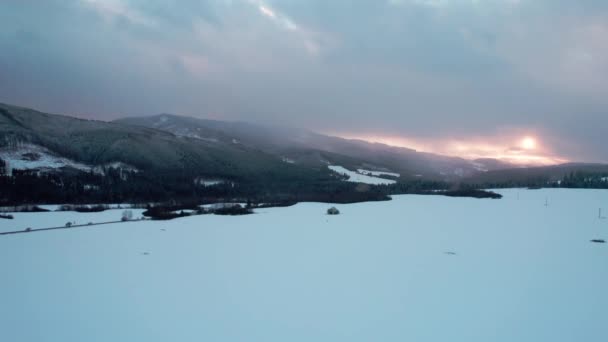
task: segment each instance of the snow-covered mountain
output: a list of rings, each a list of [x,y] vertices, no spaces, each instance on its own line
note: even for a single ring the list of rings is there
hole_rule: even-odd
[[[110,122],[78,119],[72,117],[45,113],[26,108],[0,104],[0,157],[5,169],[36,169],[43,172],[60,172],[65,169],[96,172],[101,175],[107,167],[132,171],[139,170],[157,174],[168,173],[173,175],[188,174],[192,183],[196,179],[244,180],[256,181],[271,174],[317,183],[320,179],[331,180],[335,175],[327,165],[338,165],[361,176],[359,169],[374,173],[369,176],[402,181],[427,179],[453,182],[498,183],[510,180],[551,175],[554,179],[562,177],[565,173],[580,170],[604,170],[604,166],[577,164],[540,168],[521,168],[493,159],[466,160],[461,158],[418,152],[412,149],[329,136],[297,128],[202,119],[166,114],[144,117],[127,118]]]
[[[420,152],[412,149],[337,137],[320,134],[306,130],[290,127],[250,124],[252,123],[208,120],[169,114],[162,114],[154,116],[125,118],[114,122],[157,129],[172,133],[178,136],[194,138],[221,144],[239,144],[269,153],[295,164],[324,165],[331,163],[341,165],[352,171],[362,168],[374,171],[399,173],[404,179],[424,178],[452,180],[499,168],[506,168],[514,166],[495,160],[483,160],[471,161],[459,158]]]
[[[0,157],[11,169],[38,169],[42,171],[60,170],[66,168],[85,171],[92,170],[100,170],[104,167],[115,166],[137,170],[186,170],[201,176],[216,177],[224,176],[235,177],[252,174],[273,168],[296,168],[285,163],[278,158],[256,149],[232,142],[226,143],[220,133],[212,138],[180,136],[158,129],[108,122],[80,119],[67,116],[45,113],[26,108],[0,104]]]

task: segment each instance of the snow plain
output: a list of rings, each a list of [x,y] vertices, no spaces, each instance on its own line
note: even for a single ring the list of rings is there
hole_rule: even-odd
[[[0,336],[2,341],[117,341],[458,341],[551,342],[572,341],[599,342],[608,340],[608,245],[591,243],[591,239],[608,239],[608,220],[598,218],[598,207],[608,213],[608,191],[584,190],[512,190],[500,190],[505,197],[500,200],[452,198],[437,196],[395,196],[394,201],[339,205],[340,216],[325,215],[328,204],[304,203],[288,208],[259,209],[254,215],[234,217],[206,215],[161,222],[148,221],[14,235],[0,236]],[[68,221],[75,213],[24,213],[36,222],[38,215],[64,215],[57,222]],[[11,220],[0,220],[2,228]]]
[[[63,212],[53,212],[55,211],[36,213],[9,213],[15,218],[11,220],[3,219],[0,220],[0,233],[10,231],[23,230],[29,227],[33,229],[57,227],[61,227],[70,222],[75,225],[86,225],[89,223],[99,223],[120,221],[125,210],[131,210],[134,219],[142,218],[143,209],[112,209],[101,212],[93,213]],[[43,207],[56,207],[54,206],[40,206]]]

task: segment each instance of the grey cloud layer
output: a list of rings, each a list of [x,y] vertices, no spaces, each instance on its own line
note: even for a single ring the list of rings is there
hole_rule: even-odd
[[[608,134],[608,5],[607,1],[519,0],[391,0],[383,1],[219,0],[201,1],[71,0],[5,0],[0,2],[0,100],[49,110],[105,119],[126,115],[139,115],[169,112],[253,121],[271,121],[334,132],[386,134],[425,138],[460,138],[468,136],[490,136],[508,128],[542,134],[555,150],[571,159],[608,160],[603,138]]]

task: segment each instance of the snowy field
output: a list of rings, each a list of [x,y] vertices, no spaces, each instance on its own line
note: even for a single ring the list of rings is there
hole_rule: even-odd
[[[125,210],[131,210],[134,219],[142,218],[144,209],[113,209],[94,213],[60,212],[22,213],[9,213],[15,218],[11,220],[0,219],[0,232],[23,230],[29,227],[33,229],[56,227],[65,226],[68,221],[75,225],[86,225],[89,223],[98,223],[120,221]],[[56,206],[40,206],[49,209]]]
[[[455,198],[435,196],[396,196],[393,201],[337,206],[342,215],[326,216],[327,204],[306,203],[287,208],[259,209],[255,215],[232,217],[207,215],[162,222],[138,222],[5,236],[0,236],[0,340],[14,342],[151,341],[461,341],[548,342],[565,341],[608,342],[608,245],[591,243],[590,239],[608,239],[608,220],[598,218],[598,207],[608,214],[608,191],[582,190],[504,190],[502,200]],[[34,224],[58,215],[57,223],[69,220],[77,213],[19,214],[19,222]],[[0,227],[5,230],[11,220],[0,220]]]

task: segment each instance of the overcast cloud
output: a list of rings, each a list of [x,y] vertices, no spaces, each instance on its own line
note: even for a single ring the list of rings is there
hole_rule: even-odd
[[[469,141],[507,145],[520,136],[531,135],[539,138],[545,151],[570,160],[608,161],[608,0],[567,1],[563,0],[273,0],[179,0],[0,0],[0,101],[55,112],[105,120],[132,115],[149,115],[165,112],[223,119],[280,123],[349,136],[399,137],[438,152],[451,152],[441,147],[449,141]]]

